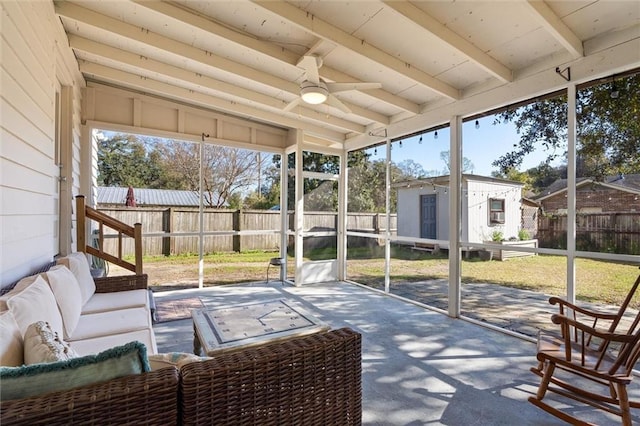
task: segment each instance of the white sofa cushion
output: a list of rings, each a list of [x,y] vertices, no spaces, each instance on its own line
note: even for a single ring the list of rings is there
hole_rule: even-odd
[[[47,277],[55,298],[63,320],[64,336],[66,338],[70,337],[76,328],[80,318],[82,306],[82,296],[79,284],[74,274],[65,265],[56,265],[46,272]]]
[[[149,308],[149,298],[148,291],[144,289],[136,289],[117,292],[99,293],[95,293],[82,308],[82,315],[86,314],[102,312],[118,309],[137,307],[142,307]]]
[[[143,307],[137,307],[82,315],[74,332],[67,340],[69,342],[103,336],[123,333],[147,328],[152,330],[152,324],[149,310]]]
[[[43,274],[37,274],[23,278],[19,281],[16,284],[12,289],[0,297],[0,311],[4,311],[8,310],[7,300],[18,294],[34,282],[38,277],[42,275],[46,281],[46,276]]]
[[[32,324],[28,327],[24,337],[24,361],[25,365],[63,361],[78,357],[78,355],[57,333],[53,332],[48,324],[42,321],[39,321]]]
[[[23,340],[19,329],[10,311],[5,311],[0,314],[0,365],[12,367],[23,365]]]
[[[12,313],[23,337],[29,325],[38,321],[44,321],[49,323],[53,331],[63,335],[63,325],[61,316],[54,296],[51,289],[46,281],[39,275],[33,283],[16,295],[10,298],[7,302],[9,309]]]
[[[132,331],[124,333],[98,337],[69,342],[70,346],[81,356],[95,354],[115,346],[124,344],[126,342],[138,341],[142,343],[146,346],[148,355],[157,354],[157,347],[154,332],[150,329],[144,329],[142,330]]]
[[[82,294],[82,306],[92,297],[96,290],[95,282],[91,274],[88,261],[86,255],[81,252],[76,252],[62,258],[58,259],[57,264],[66,266],[75,275],[80,287]]]

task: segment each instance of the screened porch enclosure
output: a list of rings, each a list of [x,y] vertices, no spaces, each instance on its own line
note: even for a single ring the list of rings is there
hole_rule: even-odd
[[[620,301],[606,289],[594,293],[590,287],[608,284],[593,280],[593,270],[611,271],[617,281],[611,286],[623,288],[632,284],[638,261],[636,252],[632,250],[580,250],[580,237],[564,233],[560,244],[537,238],[538,223],[549,218],[537,207],[533,214],[526,208],[522,181],[474,174],[473,167],[483,167],[482,160],[466,154],[477,138],[466,143],[465,134],[479,131],[478,119],[472,118],[456,118],[446,125],[398,138],[389,138],[371,146],[346,152],[327,148],[321,149],[304,141],[283,151],[264,150],[279,157],[280,202],[276,209],[262,212],[220,211],[214,214],[229,214],[229,226],[215,230],[195,220],[205,212],[193,209],[193,228],[187,231],[147,232],[146,239],[191,239],[195,248],[200,240],[229,239],[226,252],[244,252],[266,248],[247,242],[263,237],[269,237],[269,256],[254,260],[255,270],[253,275],[236,278],[224,276],[224,266],[216,269],[215,250],[202,248],[202,267],[194,263],[182,285],[157,282],[171,288],[202,287],[225,283],[274,280],[298,286],[321,282],[349,281],[435,309],[454,317],[462,317],[531,337],[540,329],[550,327],[547,320],[551,311],[545,300],[550,296],[573,297],[609,307]],[[403,150],[419,156],[439,153],[447,169],[431,171],[407,169]],[[236,226],[232,215],[269,215],[269,227],[253,229]],[[505,299],[515,310],[523,300],[538,305],[537,317],[515,319],[504,305]],[[423,233],[425,195],[435,204],[428,218],[434,222],[430,236]],[[573,216],[566,214],[564,220],[582,221],[585,213],[578,203]],[[203,136],[199,142],[205,150],[219,142]],[[565,199],[578,197],[579,187],[568,186]],[[268,271],[271,258],[283,259],[282,265]],[[577,167],[578,159],[568,157],[566,170]],[[482,114],[488,120],[511,107]],[[568,108],[568,120],[576,121],[576,108]],[[542,102],[537,97],[529,103],[519,103],[514,109]],[[244,238],[244,250],[231,242]],[[413,206],[413,213],[401,213],[407,205]],[[539,215],[539,220],[527,223],[527,218]],[[457,162],[458,173],[451,173]],[[417,225],[407,227],[407,220]]]
[[[621,287],[638,261],[637,212],[638,137],[631,131],[637,120],[640,9],[631,1],[563,2],[215,2],[97,2],[80,0],[53,2],[2,2],[3,65],[2,166],[2,286],[7,285],[60,255],[77,250],[73,196],[85,195],[89,206],[97,205],[98,169],[96,130],[170,139],[202,151],[201,158],[223,148],[279,157],[279,209],[254,228],[243,224],[249,214],[204,221],[203,205],[183,213],[184,226],[146,228],[144,237],[166,253],[179,246],[196,253],[199,260],[189,268],[201,285],[210,266],[203,253],[228,243],[236,251],[250,250],[252,238],[269,240],[271,256],[285,259],[277,277],[299,286],[326,280],[352,281],[421,303],[420,294],[436,295],[437,307],[452,316],[482,316],[464,295],[477,286],[515,287],[540,293],[595,300],[593,272],[619,267],[624,276],[613,279]],[[464,186],[469,175],[524,184],[520,194],[488,186]],[[551,116],[550,125],[524,140],[504,137],[502,129],[535,127]],[[314,90],[309,81],[328,91],[322,103],[308,103],[301,97]],[[534,163],[517,163],[512,145],[536,158]],[[268,263],[262,258],[253,278],[260,280]],[[196,166],[194,188],[205,189]],[[615,130],[602,117],[618,117]],[[405,190],[420,192],[406,201]]]

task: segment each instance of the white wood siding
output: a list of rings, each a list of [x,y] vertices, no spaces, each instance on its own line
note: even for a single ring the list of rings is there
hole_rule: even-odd
[[[521,192],[520,185],[507,183],[469,180],[465,178],[463,182],[462,203],[462,242],[481,242],[489,239],[494,230],[499,230],[503,232],[504,238],[517,237],[521,221],[521,212],[520,208]],[[449,190],[443,186],[436,186],[435,190],[430,184],[424,184],[422,188],[415,186],[409,188],[403,187],[398,187],[398,236],[420,238],[421,209],[420,200],[420,195],[436,194],[437,224],[437,240],[445,240],[449,238],[448,228],[449,220]],[[500,198],[505,200],[505,223],[498,225],[490,225],[489,221],[488,202],[490,198]]]
[[[63,84],[81,86],[82,81],[58,19],[54,13],[53,4],[48,2],[32,2],[6,1],[0,3],[2,14],[0,27],[2,60],[1,66],[0,121],[0,227],[0,285],[5,285],[52,260],[55,250],[51,245],[57,220],[53,194],[56,190],[58,169],[55,164],[55,88],[57,79]],[[75,135],[79,135],[79,87],[74,92],[75,101],[74,124]]]
[[[433,187],[427,185],[422,188],[418,187],[406,188],[398,188],[398,213],[397,224],[398,228],[397,235],[415,238],[419,238],[421,233],[421,195],[429,195],[436,194],[436,239],[448,239],[448,191],[442,187],[436,187],[435,192]]]
[[[520,226],[521,218],[520,202],[521,198],[521,187],[512,185],[507,183],[474,181],[466,181],[466,194],[464,194],[467,205],[465,209],[468,214],[467,225],[468,232],[466,241],[471,242],[480,242],[492,239],[491,235],[496,229],[503,233],[504,238],[517,237]],[[489,219],[488,203],[490,198],[505,199],[505,224],[490,224]],[[464,240],[464,230],[463,232],[463,242]]]

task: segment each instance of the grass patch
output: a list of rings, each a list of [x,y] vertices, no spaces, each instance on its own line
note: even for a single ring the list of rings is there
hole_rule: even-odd
[[[505,261],[482,261],[478,258],[462,259],[462,283],[487,283],[561,296],[566,296],[566,277],[567,273],[566,258],[561,256],[536,255],[509,259]],[[587,259],[576,259],[576,294],[578,300],[620,305],[638,275],[638,268],[631,265]],[[269,259],[279,256],[277,252],[256,251],[241,253],[215,253],[204,256],[204,276],[205,286],[265,280]],[[406,246],[394,245],[391,249],[391,282],[396,285],[406,282],[417,282],[438,279],[447,279],[449,271],[447,252],[434,253],[412,250]],[[181,255],[177,256],[148,256],[144,258],[144,271],[149,274],[151,285],[158,286],[178,282],[198,282],[198,255]],[[348,278],[354,281],[378,287],[384,284],[384,246],[349,248],[347,256]],[[305,260],[322,260],[336,258],[336,251],[334,247],[305,251]],[[278,268],[271,267],[269,274],[271,280],[278,276]],[[631,304],[636,307],[640,306],[640,296]],[[289,257],[290,267],[294,258]]]

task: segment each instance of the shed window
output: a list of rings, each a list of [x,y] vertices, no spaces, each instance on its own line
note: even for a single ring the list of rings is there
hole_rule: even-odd
[[[490,198],[489,201],[489,224],[505,224],[505,199]]]

